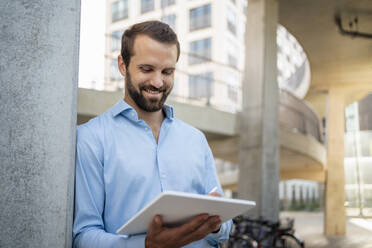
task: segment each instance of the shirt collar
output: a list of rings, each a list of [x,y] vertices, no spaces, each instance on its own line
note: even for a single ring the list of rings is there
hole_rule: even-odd
[[[120,114],[126,115],[125,114],[125,112],[127,112],[131,110],[135,112],[136,112],[133,107],[132,107],[127,103],[123,100],[120,100],[111,110],[113,117],[115,117]],[[166,116],[166,118],[173,120],[174,116],[174,112],[173,107],[165,104],[163,106],[163,110]]]
[[[172,121],[174,117],[174,111],[173,107],[172,107],[168,105],[164,104],[163,106],[163,110],[167,118],[171,119]]]
[[[135,110],[132,107],[123,100],[121,100],[116,104],[115,104],[113,108],[111,110],[113,117],[115,117],[120,114],[124,112],[130,110],[128,109],[132,109]]]

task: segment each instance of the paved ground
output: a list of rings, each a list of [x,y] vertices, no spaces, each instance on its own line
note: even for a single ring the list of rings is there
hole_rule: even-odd
[[[343,248],[372,248],[372,219],[348,218],[347,223],[347,235],[344,237],[336,237],[328,238],[323,235],[323,213],[301,212],[282,212],[280,216],[282,217],[290,217],[295,218],[295,234],[303,240],[305,241],[306,248]]]

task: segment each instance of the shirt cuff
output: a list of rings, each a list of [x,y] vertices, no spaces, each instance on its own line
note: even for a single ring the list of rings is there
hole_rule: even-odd
[[[231,220],[229,220],[221,225],[219,231],[216,233],[211,233],[206,236],[206,239],[210,242],[215,243],[224,242],[228,240],[230,231],[231,229]]]

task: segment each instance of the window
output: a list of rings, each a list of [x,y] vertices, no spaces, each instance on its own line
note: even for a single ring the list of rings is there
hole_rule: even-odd
[[[120,50],[121,46],[121,43],[122,31],[115,31],[112,33],[111,40],[111,51],[116,51]]]
[[[242,9],[244,14],[246,14],[247,10],[248,0],[243,0],[243,8]]]
[[[228,98],[234,102],[236,103],[238,101],[239,83],[239,78],[237,74],[233,72],[229,73],[228,74],[227,80],[228,92]]]
[[[190,43],[189,56],[189,65],[201,63],[208,61],[211,59],[211,38],[207,38],[200,40],[194,41]]]
[[[112,16],[112,22],[114,22],[123,19],[128,18],[128,0],[118,0],[120,1],[113,2],[111,6]]]
[[[176,15],[174,14],[170,14],[172,15],[167,15],[162,17],[161,20],[161,21],[167,23],[175,32],[176,28]]]
[[[213,73],[211,72],[206,72],[201,74],[191,75],[189,77],[189,97],[192,98],[206,98],[208,103],[210,102],[210,98],[211,98],[213,94],[212,89],[213,77]]]
[[[176,1],[174,0],[161,0],[161,6],[162,8],[172,5],[174,5]]]
[[[144,13],[154,10],[154,0],[141,0],[141,13]]]
[[[122,75],[120,73],[117,65],[117,61],[116,59],[112,59],[111,61],[110,68],[110,80],[113,81],[118,81],[122,79]]]
[[[238,66],[238,61],[239,51],[238,47],[233,40],[229,39],[227,39],[227,63],[231,66],[237,68]]]
[[[236,14],[229,8],[227,8],[227,27],[229,31],[235,35],[236,33],[236,29],[237,23]]]
[[[199,29],[212,26],[211,25],[211,6],[210,4],[195,8],[190,10],[190,31]]]
[[[237,58],[233,55],[229,53],[228,56],[228,64],[233,67],[237,67],[238,63]]]
[[[232,100],[233,102],[237,102],[238,98],[238,88],[236,86],[228,85],[228,98]]]

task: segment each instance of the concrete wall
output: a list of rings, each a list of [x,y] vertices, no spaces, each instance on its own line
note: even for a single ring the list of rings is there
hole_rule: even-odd
[[[79,28],[80,16],[80,0],[35,0],[31,1],[13,0],[11,1],[0,1],[0,48],[1,52],[0,61],[0,168],[0,247],[70,247],[72,231],[75,139]]]

